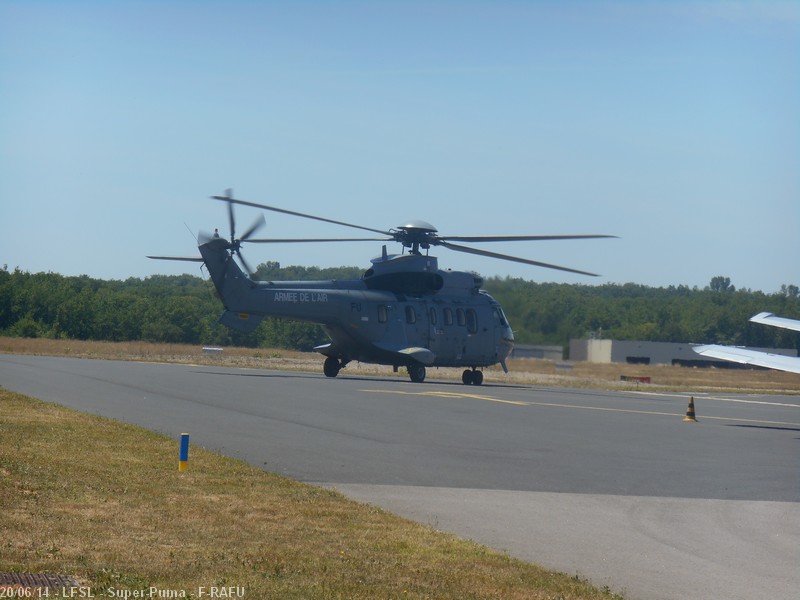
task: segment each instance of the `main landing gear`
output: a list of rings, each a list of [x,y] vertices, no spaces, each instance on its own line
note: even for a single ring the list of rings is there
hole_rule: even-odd
[[[408,365],[407,369],[410,378],[412,382],[417,383],[422,383],[425,379],[426,374],[426,370],[424,366],[420,364],[416,364],[412,365]]]
[[[483,382],[483,372],[478,370],[474,368],[465,370],[462,374],[462,382],[467,385],[481,385]]]
[[[326,377],[332,378],[336,377],[341,369],[345,365],[336,357],[328,356],[324,362],[323,371]]]

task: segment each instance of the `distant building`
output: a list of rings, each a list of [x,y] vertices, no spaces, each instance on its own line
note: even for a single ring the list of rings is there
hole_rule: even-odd
[[[639,341],[625,341],[606,339],[572,339],[570,343],[569,360],[574,361],[585,361],[599,363],[656,364],[705,367],[710,366],[729,368],[744,368],[746,365],[700,356],[691,349],[694,344]],[[789,356],[797,356],[797,351],[792,349],[757,349],[762,351]]]
[[[543,359],[561,361],[564,357],[564,350],[562,346],[550,346],[521,344],[515,344],[511,354],[510,358],[515,359]]]

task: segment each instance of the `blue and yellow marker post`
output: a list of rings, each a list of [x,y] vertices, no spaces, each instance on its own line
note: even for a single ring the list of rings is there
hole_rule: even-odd
[[[189,433],[182,433],[180,441],[179,464],[179,471],[188,471]]]

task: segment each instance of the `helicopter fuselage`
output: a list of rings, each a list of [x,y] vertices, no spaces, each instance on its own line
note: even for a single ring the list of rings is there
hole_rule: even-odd
[[[440,246],[453,251],[590,276],[598,276],[589,272],[506,254],[484,250],[462,244],[607,238],[615,236],[600,234],[561,235],[440,235],[434,226],[424,221],[414,220],[390,230],[378,229],[264,204],[233,198],[230,188],[224,196],[211,197],[227,204],[231,240],[221,238],[218,233],[198,239],[201,257],[149,256],[154,259],[204,262],[225,308],[219,323],[246,332],[253,331],[266,315],[316,323],[323,327],[331,341],[314,349],[327,357],[323,369],[326,376],[333,377],[352,360],[407,368],[412,382],[424,382],[427,367],[467,367],[462,376],[462,383],[480,385],[483,381],[483,372],[477,369],[499,363],[507,373],[506,361],[513,347],[513,333],[499,304],[481,288],[483,280],[473,273],[439,270],[437,259],[426,254],[431,247]],[[402,255],[388,255],[385,245],[381,256],[372,260],[372,266],[357,280],[300,281],[266,282],[253,280],[241,270],[234,259],[238,258],[248,273],[252,273],[240,251],[242,243],[277,243],[372,242],[398,242],[404,250]],[[364,231],[385,237],[256,239],[253,234],[266,224],[263,214],[237,239],[233,205],[240,205]]]
[[[513,347],[513,333],[499,304],[486,292],[481,290],[482,279],[471,273],[439,270],[436,258],[419,254],[386,255],[373,259],[371,268],[359,280],[293,281],[252,281],[231,258],[227,240],[215,238],[201,244],[199,249],[225,309],[220,321],[224,325],[243,331],[253,331],[264,317],[269,316],[319,323],[332,341],[315,349],[326,357],[325,374],[333,377],[350,361],[407,367],[413,381],[424,381],[426,367],[466,367],[472,370],[500,363],[505,370],[505,361]],[[481,383],[482,375],[469,375],[465,370],[464,383]]]

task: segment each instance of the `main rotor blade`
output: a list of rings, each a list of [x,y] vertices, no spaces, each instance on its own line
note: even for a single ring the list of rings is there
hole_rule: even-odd
[[[456,251],[505,260],[568,272],[597,277],[598,274],[588,272],[555,265],[507,255],[486,251],[453,244],[446,242],[440,242],[444,247]]]
[[[204,262],[204,259],[200,257],[189,257],[167,256],[145,256],[150,259],[161,260],[179,261],[194,262]]]
[[[274,239],[250,239],[246,241],[249,243],[303,243],[308,242],[312,243],[323,242],[351,242],[372,241],[385,242],[394,241],[394,238],[301,238],[280,239],[276,238]]]
[[[533,235],[511,236],[435,236],[436,239],[444,241],[451,240],[465,242],[494,242],[517,241],[537,241],[560,240],[588,239],[607,238],[615,238],[618,236],[595,234],[589,234],[587,235]]]
[[[386,235],[393,235],[389,232],[344,222],[289,210],[271,206],[222,196],[211,196],[212,199],[233,203],[290,215],[339,225]]]

